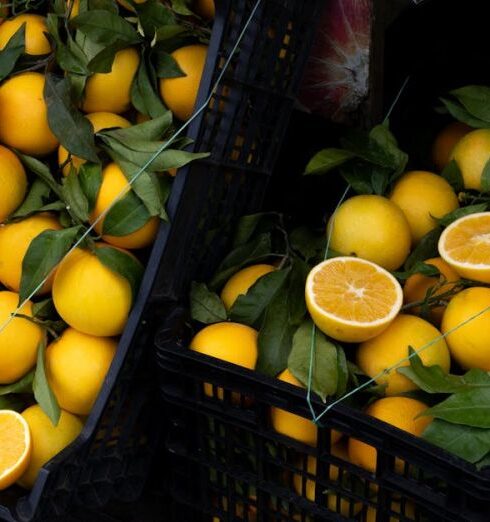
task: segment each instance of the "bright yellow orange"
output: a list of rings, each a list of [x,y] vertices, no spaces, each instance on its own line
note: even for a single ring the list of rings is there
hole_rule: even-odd
[[[23,417],[15,411],[5,410],[0,410],[0,490],[3,490],[12,485],[23,475],[29,465],[31,454],[31,439],[29,427],[27,423]]]
[[[439,240],[438,247],[440,256],[462,277],[490,284],[490,212],[482,212],[463,217],[455,221],[444,230]]]
[[[59,338],[49,345],[46,351],[46,366],[48,381],[56,397],[61,408],[71,413],[79,415],[88,415],[94,405],[117,349],[117,342],[112,338],[89,336],[71,328],[67,328]]]
[[[450,184],[441,176],[425,171],[411,171],[403,175],[396,183],[389,199],[401,208],[409,224],[414,244],[418,243],[427,233],[437,226],[437,218],[440,218],[459,207],[458,198]]]
[[[17,149],[26,154],[37,156],[42,156],[53,152],[58,145],[58,141],[49,128],[47,117],[47,107],[43,97],[45,78],[42,74],[35,72],[26,72],[9,78],[0,85],[0,141],[10,147]]]
[[[374,195],[359,195],[351,198],[343,203],[329,221],[328,230],[331,235],[330,247],[337,252],[346,256],[356,256],[373,262],[388,270],[395,270],[400,267],[408,256],[411,245],[411,232],[406,217],[398,206],[385,197]]]
[[[35,366],[38,346],[43,336],[43,331],[39,326],[24,318],[14,317],[7,325],[7,321],[11,318],[11,314],[16,311],[19,303],[19,294],[7,291],[0,291],[0,333],[0,385],[13,383],[28,373]],[[21,309],[19,313],[26,316],[32,317],[32,304],[29,300]]]
[[[160,80],[160,94],[165,104],[179,120],[186,121],[192,116],[197,99],[200,84],[205,65],[207,55],[208,47],[203,45],[191,45],[175,50],[172,55],[186,76],[174,78],[165,78]]]
[[[326,334],[337,340],[348,342],[361,342],[376,336],[380,333],[394,320],[402,305],[403,293],[400,284],[389,272],[369,261],[353,257],[336,257],[323,262],[313,268],[307,278],[305,294],[308,310],[317,327]]]
[[[96,73],[89,77],[86,84],[82,109],[86,112],[109,112],[118,114],[126,111],[130,108],[131,94],[131,86],[140,62],[140,58],[138,52],[133,48],[128,48],[117,52],[113,63],[111,72],[107,73]]]
[[[437,287],[430,296],[439,296],[453,289],[460,279],[458,275],[441,257],[427,259],[424,263],[437,267],[440,273],[440,277],[431,277],[425,276],[419,273],[414,274],[407,279],[404,286],[404,300],[406,304],[423,301],[429,290]],[[446,306],[437,306],[431,308],[429,315],[430,321],[437,325],[441,323],[442,317]],[[409,313],[420,314],[421,308],[419,307],[409,308]]]
[[[215,4],[214,0],[195,0],[195,11],[203,18],[207,20],[212,20],[215,16]]]
[[[96,133],[102,130],[112,128],[126,128],[131,126],[131,124],[128,120],[117,114],[106,112],[94,112],[96,113],[87,114],[86,117],[91,123],[93,127],[93,132]],[[79,167],[87,161],[76,156],[71,156],[70,162],[66,163],[69,155],[67,151],[61,144],[58,149],[58,165],[64,165],[63,169],[63,173],[66,177],[70,171],[70,164],[78,172]]]
[[[274,266],[266,264],[258,264],[250,266],[239,271],[230,278],[225,285],[221,293],[221,298],[227,310],[230,310],[238,297],[247,293],[250,287],[254,285],[258,279],[267,274],[276,270]]]
[[[490,345],[488,341],[488,333],[490,326],[490,310],[472,319],[467,323],[456,329],[462,323],[490,307],[490,288],[474,287],[465,289],[452,298],[447,307],[442,320],[442,330],[445,334],[454,329],[446,338],[452,358],[464,369],[478,368],[490,372]]]
[[[12,212],[14,212],[24,199],[27,189],[27,179],[24,168],[22,164],[14,153],[5,147],[0,146],[0,187],[3,187],[0,191],[0,223],[7,219]]]
[[[429,416],[417,417],[429,407],[426,404],[414,399],[403,397],[386,397],[378,400],[372,403],[366,410],[366,414],[392,425],[413,435],[419,437],[432,420]],[[348,451],[351,462],[369,471],[376,472],[377,451],[374,447],[354,438],[350,438],[348,442]],[[398,458],[395,464],[396,471],[400,473],[403,469],[403,464]]]
[[[77,248],[60,263],[55,276],[52,293],[55,306],[59,314],[67,324],[80,331],[89,335],[109,337],[122,333],[130,311],[132,302],[132,290],[127,279],[103,265],[96,255],[88,251]]]
[[[22,417],[27,421],[31,435],[32,447],[32,451],[29,465],[26,471],[18,481],[19,485],[27,489],[31,489],[34,485],[39,472],[42,467],[56,455],[76,439],[82,430],[83,424],[79,418],[67,412],[62,410],[58,425],[54,426],[49,418],[42,410],[39,405],[35,405],[28,408],[22,413]]]
[[[1,24],[0,29],[0,50],[4,49],[10,39],[24,23],[25,25],[25,53],[31,55],[40,55],[49,54],[52,49],[49,41],[45,34],[49,32],[46,23],[46,17],[34,14],[21,14],[10,19]]]
[[[22,220],[2,226],[0,226],[0,251],[2,254],[0,257],[0,282],[5,286],[13,291],[18,292],[20,288],[23,259],[32,241],[43,232],[50,230],[60,230],[61,226],[58,220],[54,215],[47,213],[41,213],[29,217]],[[51,290],[54,274],[46,282],[38,293],[43,294]]]
[[[410,380],[396,371],[397,367],[410,366],[408,360],[396,364],[409,355],[409,346],[417,350],[428,345],[432,341],[441,336],[441,332],[430,323],[418,317],[411,315],[400,314],[380,335],[361,344],[358,349],[356,356],[356,361],[360,369],[371,378],[377,377],[376,383],[387,385],[385,392],[388,395],[395,395],[417,389],[416,385]],[[425,366],[439,365],[446,373],[450,370],[450,358],[448,348],[444,339],[439,339],[437,342],[420,351],[419,356]],[[387,374],[380,375],[385,369],[397,366]]]
[[[113,204],[122,191],[128,192],[131,189],[128,180],[120,169],[115,163],[111,163],[104,168],[102,175],[102,183],[97,198],[95,206],[89,219],[93,223],[97,217]],[[159,223],[158,217],[153,217],[139,229],[132,233],[122,236],[103,235],[103,240],[112,245],[123,248],[134,249],[144,248],[152,244],[157,234]],[[95,230],[101,235],[103,230],[104,217],[95,225]]]
[[[456,160],[462,175],[465,189],[482,190],[481,183],[481,177],[485,166],[490,158],[490,129],[478,129],[468,133],[457,143],[451,155],[451,159]]]
[[[439,172],[443,170],[450,161],[451,155],[455,147],[460,140],[473,129],[472,128],[461,122],[456,121],[449,124],[442,129],[437,136],[434,142],[432,150],[432,159],[435,166]]]

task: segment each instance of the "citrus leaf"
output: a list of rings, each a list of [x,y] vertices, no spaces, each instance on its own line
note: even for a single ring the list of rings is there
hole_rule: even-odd
[[[372,165],[367,164],[363,164],[360,162],[352,162],[341,168],[340,172],[345,181],[348,183],[357,194],[373,194],[373,189],[371,182]]]
[[[132,84],[131,93],[131,99],[134,106],[139,112],[152,118],[155,118],[164,114],[167,110],[156,91],[155,92],[156,86],[152,85],[147,69],[146,61],[142,59],[139,66],[137,74]]]
[[[129,192],[115,203],[104,217],[102,233],[105,235],[122,236],[135,232],[145,225],[151,218],[151,216],[142,202],[133,192]]]
[[[468,112],[462,105],[446,98],[440,98],[440,99],[449,112],[455,119],[464,123],[474,128],[490,128],[490,123],[475,117]]]
[[[128,46],[139,42],[140,38],[133,26],[123,18],[114,13],[104,10],[97,9],[88,11],[79,15],[71,20],[71,24],[93,41],[108,46],[118,42],[125,42]]]
[[[233,249],[248,242],[257,231],[259,226],[263,221],[271,216],[274,216],[274,214],[264,212],[262,213],[257,213],[241,217],[238,222],[235,228],[233,240]]]
[[[169,44],[168,40],[172,40],[178,36],[182,36],[187,30],[181,25],[176,24],[174,25],[167,25],[159,27],[156,32],[154,40],[159,43],[163,42],[167,45]]]
[[[0,409],[5,410],[11,410],[21,412],[26,408],[26,402],[24,398],[18,395],[9,395],[0,397]]]
[[[54,426],[57,426],[61,415],[61,410],[54,394],[49,385],[46,374],[45,367],[45,357],[46,343],[44,339],[38,346],[37,357],[37,363],[32,386],[35,398],[40,407],[49,418]]]
[[[89,219],[89,202],[83,191],[77,174],[74,169],[71,169],[69,175],[63,178],[62,193],[63,199],[66,203],[71,215],[76,217],[81,222],[87,222]]]
[[[14,69],[18,59],[25,53],[25,32],[26,24],[25,21],[11,37],[0,53],[0,80],[2,80],[8,76]]]
[[[107,267],[112,271],[117,273],[126,279],[130,285],[132,290],[133,299],[135,300],[144,274],[144,269],[141,263],[132,255],[126,252],[110,246],[102,246],[95,249],[95,253],[98,259]]]
[[[42,283],[49,275],[70,249],[81,229],[82,228],[78,226],[59,230],[48,230],[43,232],[32,240],[23,259],[19,298],[21,303],[28,298]]]
[[[44,91],[44,97],[47,105],[48,117],[48,121],[50,128],[63,146],[72,154],[95,163],[99,162],[94,141],[93,128],[91,124],[73,105],[70,98],[70,87],[67,79],[57,80],[52,74],[47,73]]]
[[[175,59],[168,53],[160,50],[154,52],[155,62],[155,70],[157,77],[162,78],[176,78],[186,76],[186,75],[182,70]]]
[[[116,3],[112,0],[89,0],[88,4],[89,10],[93,11],[96,10],[102,10],[112,12],[110,13],[118,14],[118,8]],[[79,11],[82,12],[84,11]]]
[[[481,179],[481,191],[485,193],[486,193],[490,192],[490,160],[488,161],[487,161],[482,172]]]
[[[13,219],[17,218],[26,217],[38,211],[43,208],[51,193],[51,189],[41,179],[35,179],[32,184],[28,193],[24,201],[10,217],[9,219]]]
[[[446,165],[440,175],[452,186],[456,193],[464,189],[464,183],[460,168],[455,160],[453,159]]]
[[[289,323],[289,309],[292,297],[288,291],[288,285],[283,285],[275,295],[266,310],[263,323],[259,333],[258,342],[258,348],[259,350],[256,370],[267,375],[275,377],[287,367],[288,357],[291,351],[294,328]]]
[[[400,166],[400,159],[398,155],[393,153],[392,147],[387,145],[388,141],[380,139],[374,132],[374,137],[362,131],[349,129],[341,140],[342,147],[356,156],[371,164],[393,169],[398,170]]]
[[[450,212],[441,218],[437,220],[440,225],[446,227],[455,221],[465,216],[486,211],[488,208],[488,203],[482,203],[480,204],[471,205],[464,207],[462,207]]]
[[[336,397],[343,397],[346,392],[349,378],[349,373],[346,356],[344,350],[341,345],[336,344],[337,352],[337,374],[338,380],[337,384]]]
[[[409,271],[418,262],[422,262],[430,258],[438,256],[438,242],[443,228],[439,226],[429,232],[423,237],[407,259],[404,265],[405,270]]]
[[[55,310],[53,299],[49,297],[41,301],[32,304],[32,314],[34,318],[41,319],[47,319],[57,315],[56,308]]]
[[[230,319],[235,322],[242,323],[250,326],[254,326],[262,315],[267,307],[279,291],[285,284],[290,272],[289,268],[285,269],[277,270],[264,275],[257,280],[249,289],[245,295],[239,295],[229,312]]]
[[[143,29],[144,34],[151,39],[153,39],[156,30],[162,26],[173,25],[177,24],[175,16],[169,8],[165,6],[158,0],[148,0],[145,2],[136,4],[135,7],[138,14],[139,22]]]
[[[34,375],[34,370],[27,374],[19,380],[11,384],[0,386],[0,396],[4,396],[9,394],[22,393],[32,393],[32,386]]]
[[[403,281],[407,280],[410,277],[415,274],[420,274],[427,277],[436,277],[440,276],[440,271],[436,266],[422,262],[423,261],[417,261],[409,270],[402,272],[393,272],[393,274],[398,280]]]
[[[302,322],[306,314],[305,289],[306,280],[310,269],[306,263],[297,257],[294,257],[292,264],[289,287],[289,323],[294,326],[299,326]]]
[[[207,288],[206,284],[193,282],[191,286],[190,299],[190,303],[191,317],[197,321],[206,324],[211,324],[226,321],[227,319],[227,313],[224,304],[218,295]]]
[[[134,141],[155,141],[161,139],[163,135],[171,130],[172,122],[172,112],[168,110],[160,116],[137,125],[133,125],[124,129],[120,129],[104,130],[96,135],[104,135],[114,139],[123,144],[130,144]]]
[[[102,181],[102,172],[100,164],[88,163],[84,163],[79,167],[78,174],[78,178],[80,185],[80,187],[87,201],[88,206],[88,210],[90,213],[94,209],[95,205]]]
[[[292,374],[308,389],[309,380],[311,351],[313,340],[313,336],[315,338],[314,347],[311,389],[325,402],[327,397],[335,394],[337,390],[338,377],[337,362],[337,350],[335,345],[320,331],[316,329],[314,334],[312,321],[308,319],[298,328],[293,337],[293,343],[291,352],[288,359],[288,367]]]
[[[387,120],[385,123],[378,125],[371,129],[369,136],[388,156],[392,158],[392,164],[396,170],[395,174],[400,174],[404,171],[408,161],[408,155],[399,149],[398,143],[395,137],[389,129]]]
[[[354,153],[344,149],[328,148],[329,149],[324,149],[315,154],[306,167],[305,174],[324,174],[336,168],[357,156]]]
[[[172,9],[178,14],[186,16],[189,16],[195,14],[190,10],[189,6],[191,5],[191,0],[171,0]]]
[[[483,470],[484,468],[488,468],[490,465],[490,453],[480,460],[475,464],[478,470]]]
[[[53,176],[50,171],[49,167],[43,163],[39,160],[30,156],[22,154],[17,151],[17,154],[26,167],[49,186],[49,187],[60,199],[62,195],[61,191],[61,187],[55,180]]]
[[[71,96],[74,101],[79,102],[83,99],[82,98],[88,77],[85,75],[80,75],[72,73],[66,73],[66,77],[69,83]]]
[[[472,116],[490,123],[490,87],[478,85],[471,85],[453,90],[450,94],[454,96],[465,108]]]
[[[106,46],[89,61],[87,65],[87,68],[90,73],[107,73],[111,72],[116,53],[126,48],[127,44],[125,42],[117,41],[112,44]]]
[[[439,419],[434,419],[425,430],[423,434],[424,439],[470,462],[475,463],[482,459],[490,450],[490,430],[449,423]]]

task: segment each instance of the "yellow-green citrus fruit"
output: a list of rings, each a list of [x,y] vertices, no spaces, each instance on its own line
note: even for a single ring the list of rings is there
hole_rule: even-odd
[[[85,116],[89,120],[93,127],[93,132],[96,133],[102,130],[112,128],[127,128],[132,124],[126,119],[120,115],[108,112],[94,112]],[[69,156],[68,152],[61,144],[58,149],[58,165],[64,165],[63,169],[63,173],[66,177],[70,172],[70,166],[72,166],[78,172],[79,167],[87,161],[76,156],[71,156],[70,162],[66,163]]]
[[[38,55],[49,54],[52,49],[49,41],[45,34],[49,32],[46,23],[46,18],[42,16],[34,14],[22,14],[5,21],[0,26],[0,50],[3,50],[11,38],[24,23],[25,25],[25,53],[31,55]]]
[[[456,121],[451,123],[442,129],[435,139],[432,150],[432,159],[435,166],[439,172],[443,170],[450,161],[454,148],[461,139],[472,130],[472,128],[461,122]]]
[[[71,328],[67,328],[59,338],[49,345],[46,351],[46,365],[48,381],[56,397],[61,408],[74,414],[83,415],[88,415],[92,408],[98,395],[117,349],[117,342],[112,338],[89,336]]]
[[[203,45],[190,45],[176,50],[171,54],[185,75],[177,78],[164,78],[160,80],[160,94],[165,104],[179,120],[186,121],[191,117],[194,110],[201,80],[205,65],[207,55],[208,47]]]
[[[195,10],[200,16],[206,20],[210,20],[214,19],[215,15],[215,4],[214,0],[196,0],[195,5]]]
[[[62,410],[58,425],[54,426],[49,418],[43,411],[39,405],[35,405],[26,409],[22,414],[23,418],[27,421],[31,433],[32,449],[31,459],[28,469],[18,482],[23,488],[30,489],[33,487],[37,477],[41,468],[56,455],[75,440],[81,432],[83,427],[82,421],[74,415]]]
[[[22,164],[14,153],[5,147],[0,146],[0,224],[13,213],[22,202],[26,194],[27,186],[27,178]]]
[[[458,143],[455,147],[450,158],[457,162],[463,178],[465,189],[472,189],[482,191],[481,179],[483,171],[490,157],[490,129],[479,129],[466,134]]]
[[[258,264],[250,266],[239,271],[230,278],[224,287],[221,293],[221,298],[227,310],[230,310],[238,297],[247,293],[250,287],[254,285],[258,279],[267,274],[276,270],[274,266],[266,264]]]
[[[107,73],[96,73],[89,77],[86,84],[82,109],[86,112],[109,112],[118,114],[126,111],[130,108],[131,94],[131,86],[140,62],[140,58],[138,52],[133,48],[126,48],[116,53],[111,72]]]
[[[359,195],[351,198],[343,203],[329,221],[328,230],[331,235],[330,247],[337,252],[346,256],[356,256],[371,261],[388,270],[394,270],[400,267],[408,256],[411,245],[411,234],[409,225],[403,213],[399,207],[388,199],[378,195]]]
[[[0,333],[0,385],[9,384],[18,380],[34,367],[36,361],[38,344],[42,341],[43,331],[39,326],[24,318],[15,317],[7,324],[13,312],[17,310],[19,302],[19,294],[8,291],[0,291]],[[24,304],[19,313],[26,316],[32,317],[32,303],[29,301]]]
[[[17,292],[20,290],[23,259],[32,241],[43,232],[50,230],[61,230],[61,225],[54,215],[47,213],[41,213],[10,224],[0,226],[0,282],[8,288]],[[51,291],[54,275],[48,279],[39,292],[41,294]]]
[[[410,380],[396,371],[396,368],[410,365],[409,360],[401,361],[409,356],[409,349],[410,345],[416,351],[426,346],[437,338],[441,337],[441,333],[430,323],[416,316],[400,314],[380,335],[359,345],[356,357],[356,361],[360,369],[371,378],[377,377],[375,382],[387,385],[385,392],[388,395],[395,395],[417,389],[416,385]],[[419,356],[425,366],[439,365],[446,373],[450,370],[450,357],[448,348],[444,339],[440,338],[437,342],[420,351]],[[397,366],[387,374],[380,375],[385,369]]]
[[[488,333],[490,329],[490,309],[475,318],[470,319],[490,306],[490,289],[482,287],[466,288],[451,299],[442,318],[442,332],[447,333],[459,326],[463,321],[470,321],[449,334],[446,339],[452,358],[464,369],[478,368],[485,371],[490,371],[490,344],[488,340]]]
[[[118,335],[122,332],[126,323],[132,302],[132,293],[130,285],[127,279],[107,267],[91,252],[77,248],[67,256],[63,260],[58,267],[54,280],[52,293],[55,306],[59,314],[66,323],[79,331],[90,335],[108,337]]]
[[[459,207],[459,202],[457,196],[449,183],[439,175],[424,171],[411,171],[403,175],[396,183],[389,199],[400,207],[408,221],[411,230],[413,242],[417,243],[429,232],[437,226],[437,218],[440,218]]]
[[[91,214],[90,219],[93,224],[97,217],[113,204],[122,191],[128,192],[131,188],[130,184],[122,171],[114,162],[105,167],[102,173],[102,183],[99,190],[94,208]],[[112,245],[123,248],[134,249],[143,248],[152,244],[157,234],[159,223],[158,217],[151,217],[142,227],[134,232],[123,236],[103,235],[103,240]],[[100,234],[102,234],[105,217],[95,224],[95,230]]]
[[[10,147],[17,149],[26,154],[37,156],[42,156],[53,152],[58,145],[58,140],[50,130],[47,117],[47,107],[43,97],[45,78],[42,74],[35,72],[27,72],[11,77],[0,85],[0,141]]]
[[[436,257],[424,261],[424,263],[434,266],[439,270],[440,274],[438,277],[433,277],[425,276],[419,273],[411,275],[406,281],[403,289],[404,295],[404,300],[406,304],[424,301],[430,289],[432,289],[431,297],[441,296],[447,292],[453,290],[455,286],[459,281],[460,277],[455,270],[440,257]],[[429,316],[430,320],[436,325],[440,325],[445,308],[445,306],[435,306],[430,309]],[[422,309],[418,306],[409,309],[407,312],[419,315]],[[445,300],[449,300],[446,296]]]
[[[433,419],[428,416],[417,417],[429,407],[427,405],[417,400],[405,397],[386,397],[378,400],[372,403],[366,410],[367,414],[407,432],[415,436],[420,436]],[[372,446],[355,438],[350,438],[348,442],[348,451],[351,462],[369,471],[376,472],[377,450]],[[403,464],[398,458],[395,465],[397,472],[401,472],[403,468]]]

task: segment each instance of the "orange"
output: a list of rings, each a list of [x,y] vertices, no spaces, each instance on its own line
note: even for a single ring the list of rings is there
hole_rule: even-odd
[[[14,153],[5,147],[0,146],[0,186],[2,189],[0,192],[0,223],[7,219],[12,212],[14,212],[24,199],[27,191],[27,179],[24,168],[22,164]]]
[[[5,21],[0,27],[0,50],[4,49],[10,39],[24,23],[25,25],[25,53],[31,55],[41,55],[48,54],[52,51],[50,43],[45,34],[49,32],[46,23],[46,18],[42,16],[34,14],[22,14]]]
[[[131,123],[120,115],[108,112],[94,112],[96,113],[87,114],[86,117],[92,124],[94,134],[102,130],[112,128],[126,128],[132,125]],[[58,149],[58,165],[65,165],[63,168],[63,173],[66,177],[70,172],[70,163],[77,172],[79,167],[87,161],[76,156],[71,156],[70,162],[66,163],[69,156],[68,152],[61,144]]]
[[[195,11],[203,18],[207,20],[212,20],[215,16],[215,4],[214,0],[196,0],[195,5]]]
[[[12,76],[0,85],[0,141],[10,147],[17,149],[26,154],[37,156],[42,156],[53,152],[58,145],[58,141],[49,127],[47,116],[47,108],[43,95],[45,80],[44,75],[36,72],[26,72],[18,75]]]
[[[482,190],[481,179],[484,168],[490,158],[490,129],[478,129],[468,133],[461,139],[455,147],[450,157],[456,161],[462,174],[465,189]]]
[[[403,300],[403,294],[400,284],[389,272],[369,261],[352,257],[336,257],[323,262],[313,268],[307,278],[305,294],[308,310],[317,327],[327,335],[339,341],[352,342],[361,342],[374,337],[383,331],[393,321],[400,310]]]
[[[428,291],[436,287],[432,292],[431,297],[441,295],[453,289],[460,280],[459,276],[441,257],[425,260],[424,263],[437,267],[440,273],[439,277],[431,277],[425,276],[419,273],[414,274],[407,279],[404,286],[404,300],[406,304],[424,301]],[[442,317],[446,306],[435,306],[430,309],[429,316],[432,322],[437,325],[441,323]],[[409,313],[420,314],[422,308],[418,307],[408,309]]]
[[[174,78],[166,78],[160,79],[160,94],[165,104],[179,120],[186,121],[192,116],[196,103],[201,80],[205,65],[207,55],[208,47],[203,45],[190,45],[176,50],[171,54],[185,75],[185,76]]]
[[[98,216],[111,206],[122,192],[127,193],[131,188],[129,182],[119,167],[115,163],[111,163],[104,168],[102,175],[102,181],[96,201],[95,206],[90,217],[92,223],[96,220]],[[124,236],[120,236],[102,235],[103,239],[108,243],[118,247],[132,249],[137,249],[146,247],[153,243],[157,233],[159,225],[159,217],[152,217],[141,228],[131,233]],[[100,234],[102,234],[105,215],[95,226],[95,230]]]
[[[15,411],[5,410],[0,410],[0,490],[3,490],[12,485],[22,476],[28,467],[31,455],[31,439],[29,427],[27,423],[23,417]]]
[[[450,358],[448,348],[445,340],[441,338],[441,332],[430,323],[416,316],[400,314],[383,332],[376,337],[361,344],[358,349],[356,356],[356,361],[360,369],[371,378],[376,377],[377,384],[387,384],[386,395],[395,395],[417,389],[416,385],[410,380],[396,371],[397,367],[409,366],[409,360],[401,361],[409,355],[409,345],[416,351],[427,345],[437,338],[441,339],[420,351],[419,356],[425,366],[439,365],[446,373],[450,369]],[[387,374],[380,375],[385,369],[397,366]]]
[[[131,86],[137,71],[140,61],[139,53],[133,48],[126,48],[116,53],[111,72],[107,73],[96,73],[89,77],[86,84],[82,109],[86,112],[101,112],[122,113],[128,110],[131,104]]]
[[[403,397],[386,397],[378,400],[372,403],[366,410],[366,414],[392,425],[415,436],[420,437],[425,429],[433,419],[427,416],[417,417],[429,407],[426,404],[414,399]],[[354,438],[350,438],[348,442],[348,451],[351,462],[369,471],[376,472],[377,451],[374,447]],[[403,464],[398,458],[395,464],[395,468],[398,473],[402,472],[403,468]]]
[[[360,195],[353,197],[342,203],[335,214],[329,219],[328,231],[331,235],[330,247],[340,254],[347,256],[356,256],[373,262],[388,270],[394,270],[400,267],[409,255],[411,244],[411,231],[405,215],[397,205],[385,197],[374,195]]]
[[[454,149],[454,148],[461,139],[472,130],[472,128],[461,122],[456,121],[449,124],[442,129],[437,136],[434,142],[432,150],[432,159],[434,164],[438,171],[442,171],[450,161],[451,155]]]
[[[490,212],[483,212],[468,215],[455,221],[444,230],[439,240],[438,247],[440,256],[462,277],[490,284]]]
[[[61,226],[57,218],[53,215],[49,213],[41,213],[29,217],[19,221],[2,226],[0,226],[0,251],[2,254],[0,257],[0,282],[8,288],[17,292],[19,291],[21,280],[23,259],[32,241],[43,232],[50,230],[61,230]],[[51,290],[54,275],[52,274],[37,294],[44,294]]]

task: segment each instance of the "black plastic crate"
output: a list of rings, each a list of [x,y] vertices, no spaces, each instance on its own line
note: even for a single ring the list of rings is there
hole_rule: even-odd
[[[173,268],[178,265],[185,274],[189,258],[181,252],[198,247],[195,235],[181,233],[192,229],[201,232],[204,222],[197,223],[202,209],[213,197],[217,204],[216,217],[231,212],[232,201],[237,198],[241,201],[242,211],[258,207],[285,131],[313,33],[312,28],[321,0],[309,0],[301,3],[293,0],[216,0],[217,8],[206,65],[198,96],[197,107],[203,106],[242,33],[243,37],[223,78],[206,108],[195,118],[186,133],[195,141],[188,150],[211,152],[211,157],[179,170],[168,203],[169,224],[162,224],[148,262],[143,282],[103,388],[81,434],[76,441],[43,467],[33,490],[28,494],[16,486],[0,494],[0,519],[12,522],[44,522],[67,521],[83,508],[92,512],[112,501],[130,502],[140,498],[167,418],[157,414],[154,365],[151,357],[156,317],[161,318],[164,311],[162,307],[179,289],[179,281]],[[174,247],[176,241],[187,247],[178,251]],[[219,243],[221,235],[217,234],[208,241]],[[222,180],[232,180],[225,188]]]

